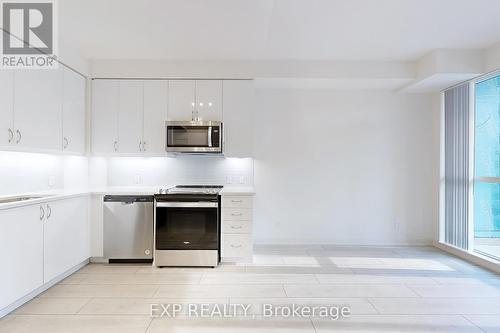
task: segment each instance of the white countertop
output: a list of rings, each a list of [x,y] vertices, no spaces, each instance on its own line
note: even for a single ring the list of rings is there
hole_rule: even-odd
[[[106,187],[102,188],[73,190],[55,190],[51,191],[29,192],[4,196],[0,196],[0,199],[4,198],[24,196],[42,196],[39,198],[22,201],[18,201],[0,204],[0,210],[24,206],[37,204],[74,197],[89,195],[123,194],[138,195],[152,195],[158,192],[159,187]],[[255,191],[253,187],[224,187],[220,193],[223,195],[255,195]]]

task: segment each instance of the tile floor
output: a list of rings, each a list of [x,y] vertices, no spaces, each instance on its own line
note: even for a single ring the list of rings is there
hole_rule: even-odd
[[[90,264],[9,315],[0,320],[0,333],[49,332],[89,332],[174,333],[195,332],[313,332],[500,332],[500,276],[485,270],[431,247],[357,247],[307,246],[301,247],[267,246],[256,248],[254,263],[242,265],[222,265],[215,269],[201,268],[156,268],[144,265],[112,265]],[[151,318],[150,306],[157,303],[166,304],[182,303],[239,304],[250,304],[253,316],[221,319],[192,318],[181,312],[177,318]],[[263,303],[278,305],[291,304],[349,306],[352,316],[337,321],[321,318],[263,318]]]

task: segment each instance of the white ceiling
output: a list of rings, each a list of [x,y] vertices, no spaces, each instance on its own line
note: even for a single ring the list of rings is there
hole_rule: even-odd
[[[500,0],[494,0],[210,0],[63,0],[58,2],[60,13],[59,32],[62,39],[80,50],[84,56],[90,59],[165,59],[210,60],[233,59],[255,60],[270,59],[325,60],[415,60],[434,49],[453,49],[486,48],[500,41]]]

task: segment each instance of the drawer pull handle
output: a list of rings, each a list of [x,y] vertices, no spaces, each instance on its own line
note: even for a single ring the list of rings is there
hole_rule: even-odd
[[[233,216],[242,216],[242,213],[234,213],[230,214]]]
[[[236,244],[238,245],[232,244],[231,243],[231,247],[236,248],[240,248],[243,246],[240,244]]]
[[[242,229],[242,226],[230,226],[232,230],[233,229]]]
[[[232,199],[231,202],[236,203],[240,203],[244,201],[242,200],[236,200]]]

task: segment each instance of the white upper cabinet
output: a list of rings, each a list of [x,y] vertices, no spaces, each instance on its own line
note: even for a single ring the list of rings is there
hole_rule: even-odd
[[[165,154],[165,122],[167,118],[168,92],[168,80],[158,80],[142,81],[136,80],[93,80],[92,113],[92,153],[141,154]]]
[[[127,80],[122,80],[119,84],[119,100],[118,123],[119,153],[138,153],[142,151],[143,116],[143,81]]]
[[[223,117],[222,102],[222,93],[223,89],[221,80],[196,80],[196,103],[195,110],[197,118],[206,121],[222,121]]]
[[[229,157],[253,157],[253,113],[255,93],[254,90],[254,84],[252,80],[224,80],[223,85],[224,92],[223,96],[224,114],[224,138],[225,136],[224,151],[225,155]]]
[[[45,210],[44,227],[44,247],[43,251],[44,259],[44,284],[75,266],[81,263],[89,257],[89,239],[88,232],[87,211],[88,199],[85,197],[78,197],[46,203],[41,206]]]
[[[62,112],[63,135],[62,142],[63,151],[74,153],[83,154],[85,150],[85,115],[86,79],[81,75],[63,66],[63,89]]]
[[[30,151],[49,151],[53,152],[62,151],[81,154],[85,151],[85,107],[86,89],[85,77],[61,65],[57,70],[0,70],[0,149]]]
[[[193,120],[216,121],[222,121],[222,80],[169,80],[168,113],[168,120],[175,121],[189,121]]]
[[[0,211],[0,260],[2,264],[2,268],[0,276],[0,309],[5,307],[28,294],[43,284],[43,217],[40,205],[33,205],[3,210]]]
[[[7,147],[11,146],[15,144],[15,131],[13,123],[14,119],[13,117],[14,95],[14,90],[13,84],[14,80],[13,71],[11,70],[0,70],[0,147]]]
[[[146,153],[164,153],[165,149],[166,137],[165,122],[167,118],[168,92],[168,81],[154,81],[144,81],[144,113],[143,146],[143,151]]]
[[[92,151],[95,153],[113,153],[118,152],[119,147],[118,136],[118,122],[119,100],[120,86],[119,81],[113,80],[93,80],[92,85]]]
[[[196,99],[195,96],[195,80],[172,80],[168,82],[169,87],[168,90],[168,120],[173,121],[191,121],[194,117]]]
[[[23,147],[47,150],[62,150],[62,69],[57,70],[20,70],[15,72],[14,77],[14,105],[16,141],[19,141],[19,145]]]

